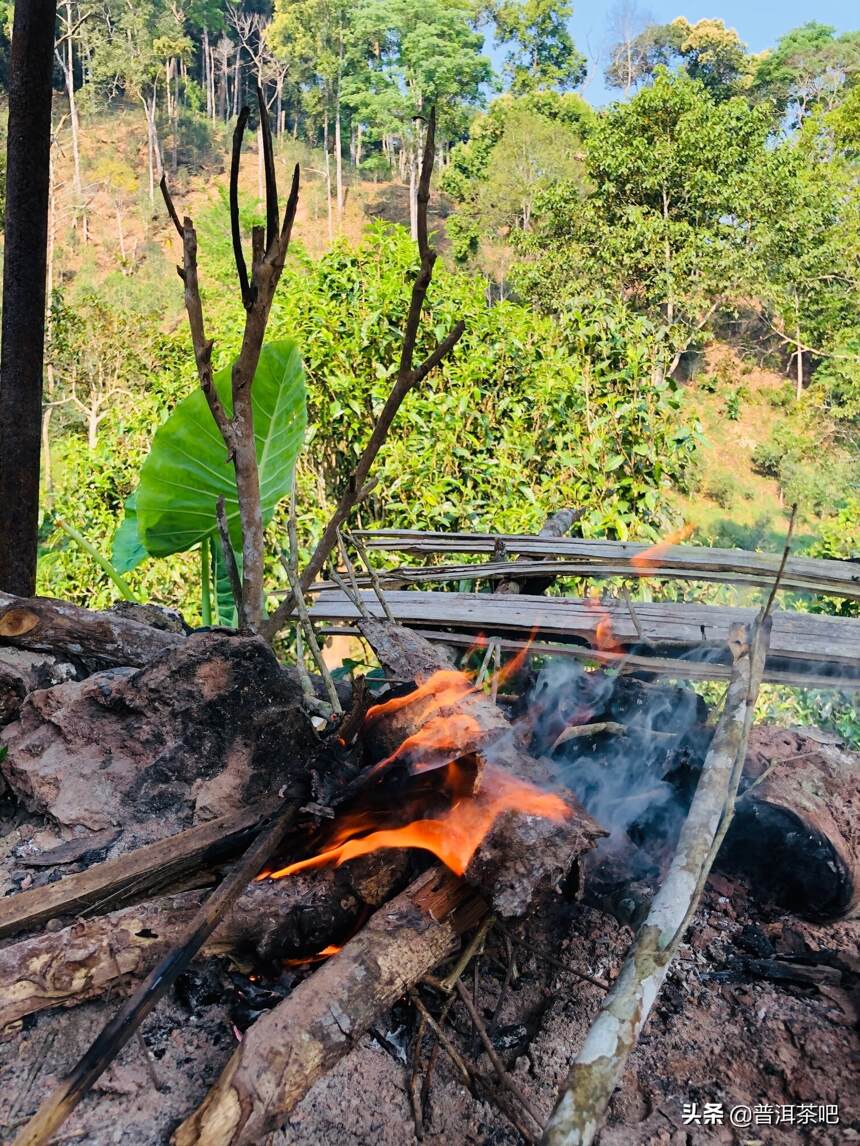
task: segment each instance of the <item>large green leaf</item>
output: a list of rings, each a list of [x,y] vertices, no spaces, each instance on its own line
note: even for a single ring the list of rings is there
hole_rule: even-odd
[[[217,499],[223,495],[234,546],[240,548],[240,525],[234,471],[202,390],[197,390],[181,401],[156,433],[149,455],[142,466],[136,506],[139,541],[150,556],[165,556],[190,549],[216,530],[215,510]],[[252,389],[256,446],[260,478],[263,523],[270,521],[277,504],[289,491],[306,424],[306,398],[303,366],[295,342],[285,340],[267,345],[262,350]],[[232,411],[229,366],[214,376],[215,387],[227,411]]]
[[[135,490],[126,500],[124,507],[124,517],[114,536],[112,545],[111,562],[116,570],[121,574],[131,571],[149,555],[139,538],[136,505],[137,494]]]

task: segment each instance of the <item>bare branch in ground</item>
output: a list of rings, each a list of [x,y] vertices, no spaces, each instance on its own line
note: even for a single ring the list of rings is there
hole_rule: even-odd
[[[242,243],[238,196],[238,182],[241,148],[249,112],[243,107],[234,132],[230,179],[230,230],[242,301],[246,316],[241,348],[233,364],[231,380],[232,413],[229,417],[212,383],[212,341],[206,338],[197,267],[197,237],[191,220],[186,218],[181,226],[164,177],[160,184],[170,217],[183,238],[183,266],[179,272],[185,285],[185,300],[200,383],[235,470],[242,538],[242,626],[259,632],[263,619],[263,574],[264,540],[251,391],[273,300],[288,249],[298,201],[299,167],[295,167],[290,194],[280,231],[274,159],[264,100],[260,104],[266,175],[266,201],[267,228],[254,228],[252,239],[252,264],[249,276]]]
[[[757,623],[748,642],[739,633],[730,645],[734,661],[724,709],[717,726],[670,868],[619,974],[589,1030],[544,1131],[543,1146],[589,1146],[603,1125],[609,1104],[692,917],[720,843],[728,825],[742,769],[770,635],[770,622],[767,616]]]
[[[370,469],[387,437],[395,417],[407,394],[448,355],[462,336],[465,328],[463,322],[457,322],[450,332],[418,366],[414,366],[414,353],[426,295],[431,281],[437,253],[428,243],[427,212],[430,182],[435,153],[435,109],[430,115],[419,184],[418,205],[418,231],[421,262],[419,272],[413,284],[409,308],[404,326],[403,341],[397,377],[364,450],[349,479],[338,503],[301,577],[302,589],[306,591],[323,569],[329,555],[337,544],[338,532],[365,491]],[[293,597],[287,596],[259,630],[270,642],[293,613]]]

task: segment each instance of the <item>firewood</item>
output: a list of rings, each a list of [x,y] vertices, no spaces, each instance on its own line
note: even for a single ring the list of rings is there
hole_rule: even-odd
[[[101,612],[88,610],[65,602],[48,598],[23,598],[0,592],[0,643],[27,649],[50,652],[78,659],[93,667],[133,666],[142,667],[166,650],[181,645],[185,638],[183,634],[153,627],[113,611]]]
[[[139,901],[193,871],[204,871],[230,858],[248,846],[266,817],[277,804],[269,800],[191,828],[64,878],[56,882],[0,899],[0,939],[34,927],[50,919],[71,915],[99,906],[104,910],[135,900]]]
[[[254,1146],[279,1127],[316,1080],[352,1049],[356,1041],[392,1004],[455,949],[460,934],[476,924],[486,912],[486,904],[463,881],[435,866],[376,914],[344,948],[294,990],[291,995],[251,1027],[201,1106],[180,1125],[173,1137],[174,1146]]]
[[[765,616],[746,641],[739,629],[732,644],[733,677],[671,865],[618,975],[601,1007],[572,1066],[541,1140],[545,1146],[589,1146],[602,1126],[611,1099],[693,915],[715,857],[730,822],[768,647],[770,618]]]
[[[524,914],[537,893],[555,887],[569,874],[579,855],[593,847],[595,840],[605,833],[569,793],[563,794],[571,814],[561,822],[511,810],[499,818],[476,851],[466,871],[466,879],[490,894],[495,911],[505,918]],[[501,710],[481,690],[471,689],[467,694],[442,703],[437,715],[456,731],[458,754],[474,753],[506,775],[538,786],[551,784],[552,765],[527,753]],[[426,681],[436,672],[453,670],[440,651],[418,633],[371,618],[359,621],[359,627],[385,668],[396,678]],[[399,707],[372,719],[364,734],[379,755],[387,755],[423,728],[427,711],[422,703],[411,704],[407,698]]]
[[[173,985],[238,900],[250,881],[260,872],[282,842],[298,810],[297,803],[285,803],[271,819],[265,830],[258,836],[232,870],[206,898],[183,930],[180,943],[168,952],[99,1034],[83,1056],[42,1103],[34,1115],[15,1137],[13,1146],[44,1146],[122,1049],[157,1003]]]
[[[121,990],[142,977],[181,940],[182,934],[205,901],[207,892],[194,890],[158,898],[102,916],[78,920],[61,930],[48,932],[0,950],[0,1028],[27,1015],[56,1006],[74,1006],[110,991]],[[312,873],[289,880],[255,882],[247,888],[221,924],[203,944],[203,954],[231,953],[268,960],[316,952],[347,932],[365,906],[350,883],[344,868],[337,872]],[[395,863],[387,869],[392,877],[399,873]]]

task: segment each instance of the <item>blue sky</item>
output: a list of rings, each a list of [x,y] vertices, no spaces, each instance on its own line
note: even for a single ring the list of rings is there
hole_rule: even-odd
[[[705,18],[720,18],[730,27],[734,27],[751,52],[758,52],[773,45],[788,30],[813,20],[834,26],[840,32],[860,28],[860,11],[855,0],[804,0],[716,0],[712,3],[694,4],[664,0],[637,0],[637,6],[657,23],[664,23],[682,15],[692,22]],[[583,93],[590,102],[600,105],[618,96],[617,92],[608,91],[605,87],[602,74],[607,60],[607,48],[612,39],[610,25],[614,3],[575,1],[571,29],[577,46],[591,61],[590,79]],[[491,54],[498,61],[499,52],[494,49]]]

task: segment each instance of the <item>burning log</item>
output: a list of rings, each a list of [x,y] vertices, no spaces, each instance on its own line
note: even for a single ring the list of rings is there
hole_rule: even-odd
[[[366,926],[313,975],[302,982],[291,995],[251,1027],[202,1105],[179,1126],[172,1140],[175,1146],[254,1146],[280,1125],[317,1079],[352,1049],[356,1041],[384,1011],[456,948],[459,937],[483,917],[487,905],[462,881],[436,867],[419,877],[409,888],[374,915]]]
[[[771,619],[764,616],[747,643],[742,638],[743,630],[736,631],[731,646],[734,670],[722,715],[718,724],[670,868],[618,975],[579,1051],[544,1132],[543,1146],[589,1146],[602,1125],[611,1099],[694,912],[715,857],[730,822],[767,652]]]
[[[550,762],[532,757],[500,709],[463,674],[452,669],[439,650],[414,631],[366,617],[358,625],[386,669],[398,678],[420,681],[417,690],[369,710],[366,736],[388,767],[401,762],[431,768],[434,757],[439,761],[469,754],[480,760],[480,782],[488,802],[497,796],[501,804],[475,848],[467,852],[462,870],[470,882],[490,893],[495,912],[507,917],[524,914],[537,893],[558,885],[570,872],[576,859],[605,833],[568,792],[562,798],[538,793],[535,786],[551,782]]]

